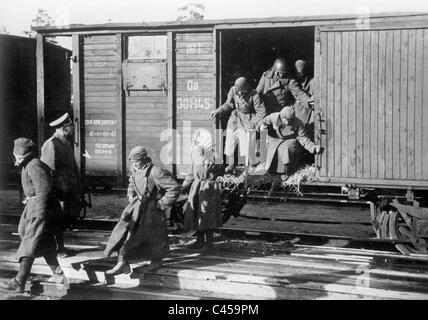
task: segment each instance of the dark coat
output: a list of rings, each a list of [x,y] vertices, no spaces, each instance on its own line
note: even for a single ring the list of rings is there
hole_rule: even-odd
[[[56,242],[52,230],[52,226],[55,221],[55,216],[61,213],[61,208],[57,200],[52,199],[52,195],[53,181],[51,173],[48,167],[38,159],[34,158],[23,165],[21,173],[21,179],[23,191],[26,197],[26,204],[19,223],[18,231],[21,241],[17,254],[17,258],[28,257],[38,257],[50,253],[56,253]]]
[[[221,189],[219,184],[216,180],[218,176],[222,175],[224,171],[223,165],[217,165],[211,160],[205,159],[199,164],[192,164],[192,172],[187,175],[183,184],[183,189],[190,187],[188,199],[184,207],[184,231],[204,231],[214,229],[221,227],[223,222],[222,217],[222,208]]]
[[[274,112],[280,112],[283,107],[288,106],[293,106],[297,100],[307,106],[309,97],[299,86],[295,79],[289,78],[277,79],[273,70],[269,69],[268,71],[264,72],[256,89],[259,94],[261,94],[265,105],[267,114],[270,114]]]
[[[60,134],[56,133],[44,143],[42,147],[40,160],[44,162],[53,171],[54,177],[54,189],[58,196],[62,200],[74,200],[79,197],[80,189],[80,182],[78,168],[75,161],[73,148],[68,140]]]
[[[53,172],[54,186],[54,194],[63,202],[63,215],[57,219],[62,219],[62,228],[74,222],[78,217],[80,209],[80,200],[81,188],[78,168],[75,161],[73,148],[66,138],[59,134],[55,133],[52,137],[45,142],[42,147],[40,160],[47,164]]]
[[[167,208],[171,207],[178,197],[182,188],[172,176],[170,172],[150,163],[144,167],[142,171],[137,172],[131,168],[128,189],[128,196],[133,196],[134,198],[124,210],[108,241],[105,251],[105,256],[110,256],[113,252],[123,245],[125,249],[127,257],[133,257],[138,258],[147,252],[150,258],[161,259],[169,254],[168,233],[165,212]]]
[[[315,145],[308,136],[304,125],[301,120],[295,117],[290,124],[286,125],[282,122],[279,113],[272,113],[263,120],[263,124],[268,127],[268,148],[266,164],[266,168],[268,170],[277,152],[283,151],[283,154],[277,156],[284,158],[284,163],[288,164],[291,157],[289,157],[288,150],[281,150],[280,147],[287,141],[291,142],[288,149],[292,148],[291,152],[300,152],[293,140],[297,140],[300,144],[302,146],[310,152],[313,153],[315,149]],[[277,170],[278,174],[283,172]],[[277,168],[280,170],[283,168]]]
[[[229,91],[226,102],[216,111],[221,118],[230,114],[230,116],[226,127],[234,131],[239,128],[248,129],[253,129],[257,127],[261,120],[265,117],[266,113],[265,107],[262,100],[257,92],[252,89],[243,96],[237,94],[235,87],[232,87]]]
[[[308,105],[306,101],[302,101],[297,99],[294,106],[296,113],[296,117],[298,117],[304,124],[313,123],[314,119],[313,112],[313,108]],[[313,96],[313,79],[308,76],[304,74],[296,76],[296,80],[299,86],[309,97]]]

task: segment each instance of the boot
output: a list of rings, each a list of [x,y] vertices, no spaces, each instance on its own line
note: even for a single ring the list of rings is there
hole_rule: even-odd
[[[0,288],[4,290],[11,291],[17,293],[23,293],[25,289],[25,283],[19,283],[17,279],[15,277],[13,280],[0,282]]]
[[[205,246],[206,251],[210,251],[214,248],[213,243],[213,237],[214,231],[212,230],[208,230],[207,232],[206,230],[205,237],[206,237]]]
[[[228,165],[225,169],[225,173],[228,174],[232,173],[235,167],[234,160],[234,156],[232,155],[233,156],[228,156]]]
[[[197,240],[195,242],[188,246],[188,248],[194,250],[198,250],[202,248],[203,248],[204,244],[204,236],[203,232],[198,231],[196,232]]]
[[[111,269],[106,271],[105,274],[108,275],[116,275],[124,273],[124,274],[128,274],[132,271],[131,270],[129,263],[126,261],[118,261],[118,263]]]
[[[116,265],[111,269],[106,271],[106,275],[117,275],[122,273],[126,274],[130,274],[131,270],[130,266],[125,256],[125,248],[126,247],[122,246],[118,253],[118,261]]]
[[[150,264],[147,268],[146,270],[150,272],[155,271],[162,267],[163,265],[162,259],[152,259]]]
[[[51,268],[53,275],[46,281],[51,282],[53,282],[63,284],[66,282],[66,279],[63,271],[59,264],[59,263],[56,256],[54,255],[47,255],[44,257],[46,262],[49,266]]]
[[[20,267],[17,276],[13,279],[7,282],[0,283],[0,288],[17,293],[23,293],[25,288],[25,284],[28,277],[30,273],[34,259],[34,258],[27,257],[23,257],[22,259],[21,257]]]

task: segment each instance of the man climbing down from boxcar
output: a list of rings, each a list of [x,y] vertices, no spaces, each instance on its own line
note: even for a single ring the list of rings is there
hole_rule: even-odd
[[[215,154],[212,142],[212,138],[209,132],[205,134],[203,130],[199,129],[195,134],[192,143],[192,149],[191,153],[192,161],[191,171],[185,178],[183,185],[183,191],[189,190],[189,194],[188,199],[184,207],[184,232],[196,231],[197,241],[189,247],[193,249],[199,249],[204,248],[209,251],[213,246],[213,240],[214,230],[222,226],[223,222],[222,211],[222,201],[220,184],[216,181],[217,177],[224,174],[224,166],[220,164],[215,164]]]
[[[309,101],[301,101],[298,99],[294,105],[296,116],[302,121],[309,136],[313,138],[313,121],[314,123],[313,114],[313,84],[312,86],[313,79],[310,75],[308,69],[308,63],[304,60],[297,60],[295,63],[295,71],[296,69],[295,78],[300,88],[309,96]]]
[[[280,173],[284,182],[298,167],[300,163],[300,159],[302,152],[302,146],[311,153],[321,153],[321,147],[313,143],[308,136],[301,120],[295,117],[295,111],[293,107],[287,106],[282,109],[281,112],[276,112],[269,115],[263,120],[259,128],[260,131],[268,130],[268,141],[267,139],[268,148],[266,166],[266,170],[272,173]]]
[[[219,108],[211,113],[210,118],[218,117],[222,118],[230,115],[227,125],[226,136],[226,140],[224,153],[228,158],[228,165],[225,170],[226,174],[232,172],[234,168],[234,154],[237,143],[239,145],[240,154],[242,157],[246,156],[247,146],[249,145],[248,155],[250,164],[253,168],[257,165],[256,148],[256,135],[255,130],[266,115],[265,107],[259,95],[249,84],[245,77],[241,77],[236,80],[234,85],[229,91],[226,102]],[[246,141],[248,136],[250,141]]]
[[[261,95],[265,105],[267,114],[270,114],[275,112],[279,112],[286,106],[293,106],[297,100],[306,107],[298,112],[296,116],[305,123],[310,111],[310,107],[313,103],[313,102],[309,95],[303,90],[299,86],[298,82],[292,78],[289,72],[285,58],[279,58],[274,61],[272,68],[263,73],[256,90]]]
[[[147,253],[152,260],[146,271],[154,271],[162,266],[162,260],[169,254],[168,232],[165,211],[175,203],[181,191],[181,187],[168,171],[154,165],[145,148],[141,146],[137,146],[130,151],[129,159],[131,163],[128,191],[129,204],[124,210],[109,239],[104,253],[108,258],[114,251],[118,251],[118,262],[114,267],[106,272],[107,275],[114,275],[122,273],[130,273],[131,271],[128,259],[141,257]]]
[[[55,128],[55,132],[52,137],[47,140],[43,145],[41,151],[41,160],[53,171],[54,183],[54,190],[61,202],[62,210],[62,215],[57,216],[58,222],[58,227],[55,231],[55,235],[57,243],[59,256],[64,258],[69,252],[64,245],[64,230],[71,227],[77,219],[80,209],[80,199],[81,189],[79,172],[75,160],[73,146],[71,140],[73,133],[74,125],[67,112],[64,115],[49,124],[51,127]]]
[[[35,258],[43,256],[46,262],[49,265],[54,275],[48,280],[57,283],[63,283],[65,278],[57,259],[56,245],[54,235],[52,231],[55,223],[55,216],[61,214],[61,207],[53,192],[53,181],[50,169],[36,157],[36,149],[31,139],[21,138],[14,141],[14,148],[13,152],[15,159],[15,165],[21,169],[21,179],[23,191],[26,197],[24,201],[25,207],[19,222],[18,231],[21,241],[17,254],[20,265],[18,273],[15,278],[7,282],[0,283],[0,288],[10,291],[20,293],[24,292],[26,281],[29,275]]]

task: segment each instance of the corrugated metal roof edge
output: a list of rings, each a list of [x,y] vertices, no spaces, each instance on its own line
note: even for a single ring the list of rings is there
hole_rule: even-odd
[[[100,29],[118,29],[141,28],[157,28],[186,27],[190,28],[195,27],[205,27],[226,24],[246,24],[259,23],[300,22],[308,22],[312,21],[317,22],[327,20],[347,20],[359,18],[361,16],[357,14],[345,14],[341,15],[328,15],[306,16],[275,17],[265,18],[226,19],[180,22],[175,21],[157,22],[125,23],[86,24],[75,24],[60,26],[32,27],[32,30],[36,31],[39,33],[49,33],[53,32],[58,33],[62,32],[85,31]],[[397,18],[404,17],[414,18],[415,16],[426,17],[428,18],[428,12],[399,12],[395,13],[375,13],[369,16],[369,19],[395,17]]]

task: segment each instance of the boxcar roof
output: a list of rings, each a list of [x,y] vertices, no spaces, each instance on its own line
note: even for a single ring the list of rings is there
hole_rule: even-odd
[[[71,33],[76,32],[83,33],[87,31],[121,30],[134,29],[153,29],[178,28],[212,27],[218,25],[230,25],[241,24],[246,25],[259,24],[292,23],[303,22],[307,23],[320,24],[328,22],[336,22],[353,20],[362,16],[354,13],[344,15],[329,15],[307,16],[274,17],[264,18],[227,19],[211,20],[195,20],[184,22],[173,21],[161,22],[118,23],[92,24],[74,24],[62,26],[31,27],[40,34],[55,33]],[[385,18],[400,18],[411,21],[416,18],[428,19],[428,13],[422,12],[399,12],[397,13],[374,13],[369,16],[370,19]]]

